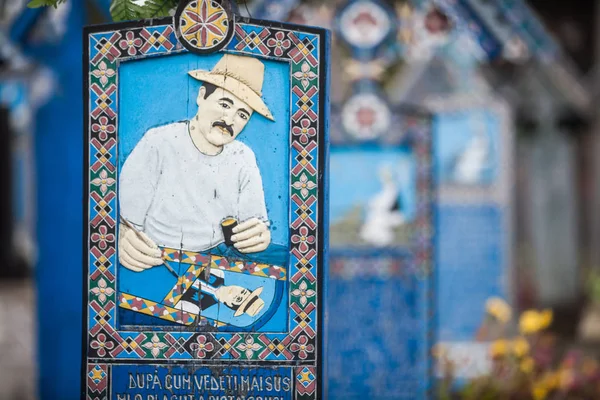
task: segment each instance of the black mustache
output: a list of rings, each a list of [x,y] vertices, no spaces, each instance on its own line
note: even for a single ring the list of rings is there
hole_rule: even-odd
[[[217,121],[212,124],[213,127],[220,127],[227,130],[231,137],[232,135],[233,137],[234,133],[231,125],[227,125],[225,122],[221,121]]]

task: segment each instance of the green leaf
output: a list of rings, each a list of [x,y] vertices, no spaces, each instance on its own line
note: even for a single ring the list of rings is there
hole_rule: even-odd
[[[163,17],[170,16],[178,5],[178,0],[113,0],[110,9],[111,14],[115,22],[120,21]],[[57,7],[59,3],[63,3],[67,0],[30,0],[27,6],[30,8],[37,8],[47,6],[52,6]]]
[[[169,16],[171,11],[175,9],[178,3],[178,0],[147,0],[143,1],[125,0],[113,0],[110,10],[114,21],[120,21],[151,18],[157,18]]]
[[[144,13],[143,18],[157,18],[169,16],[171,11],[175,9],[178,3],[178,0],[147,0],[142,6]]]
[[[115,22],[131,20],[140,19],[143,12],[142,6],[140,6],[133,2],[133,0],[113,0],[110,8],[110,12],[112,17]]]
[[[56,8],[60,3],[64,3],[66,1],[64,0],[31,0],[27,5],[27,7],[32,8],[37,8],[45,6],[52,6]]]

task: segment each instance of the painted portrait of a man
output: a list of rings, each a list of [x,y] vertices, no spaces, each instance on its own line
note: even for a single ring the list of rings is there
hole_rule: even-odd
[[[233,230],[233,247],[242,253],[254,253],[266,250],[271,242],[261,176],[252,149],[236,140],[255,112],[268,119],[274,119],[261,97],[264,67],[258,59],[226,54],[211,71],[190,71],[190,76],[204,82],[197,96],[198,112],[192,120],[169,124],[149,130],[135,148],[123,166],[120,178],[120,195],[121,217],[129,222],[141,233],[142,237],[122,223],[119,241],[120,261],[123,266],[138,272],[162,264],[161,253],[158,246],[197,251],[204,251],[218,247],[224,240],[221,222],[227,218],[234,217],[239,223]]]
[[[123,269],[121,282],[151,282],[137,279],[153,269],[167,268],[177,280],[184,273],[165,262],[165,253],[174,251],[222,256],[234,259],[277,265],[285,265],[288,249],[284,245],[273,243],[262,175],[253,149],[238,139],[252,118],[261,118],[273,124],[275,118],[263,100],[264,64],[258,59],[225,53],[211,70],[194,69],[187,72],[189,77],[201,83],[195,101],[197,110],[191,118],[156,126],[147,130],[133,148],[122,165],[119,178],[119,195],[120,217],[118,244],[118,258]],[[228,282],[227,276],[219,276],[221,289],[217,292],[199,278],[184,296],[188,299],[218,300],[225,306],[252,304],[250,308],[240,307],[247,315],[256,316],[266,302],[260,296],[265,282]],[[178,309],[200,313],[203,305],[184,301],[177,304]],[[224,295],[224,288],[230,288],[233,294]],[[133,288],[138,293],[144,293],[144,288]],[[162,294],[158,292],[156,299],[162,299]],[[150,284],[157,285],[156,278]]]

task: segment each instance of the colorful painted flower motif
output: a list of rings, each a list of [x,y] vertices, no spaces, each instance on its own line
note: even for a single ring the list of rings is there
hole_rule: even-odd
[[[154,358],[158,357],[160,354],[160,352],[168,346],[166,343],[160,341],[160,339],[157,334],[154,334],[150,342],[147,342],[142,345],[145,348],[149,350]]]
[[[496,297],[492,297],[486,301],[486,312],[493,317],[499,321],[503,323],[507,323],[510,319],[512,315],[512,310],[510,306],[503,299]]]
[[[284,51],[288,49],[291,45],[291,42],[281,30],[275,34],[275,38],[271,38],[267,41],[267,45],[274,48],[274,54],[279,57],[283,55]]]
[[[104,86],[108,83],[109,79],[115,75],[115,70],[113,69],[108,68],[108,67],[105,61],[103,61],[98,65],[98,69],[92,71],[92,75],[99,79],[100,82],[102,86]]]
[[[205,358],[208,352],[214,351],[214,343],[208,342],[206,336],[201,335],[197,337],[196,342],[191,345],[191,348],[195,353],[196,358]]]
[[[103,169],[100,173],[99,176],[91,181],[92,184],[99,187],[102,194],[105,195],[109,187],[115,184],[116,180],[113,178],[108,176],[108,175],[107,171]]]
[[[310,68],[309,64],[305,61],[301,66],[301,71],[297,71],[292,75],[296,78],[299,79],[302,85],[305,90],[307,89],[311,81],[317,78],[317,74],[314,73]]]
[[[314,347],[312,344],[308,344],[308,340],[307,336],[303,335],[298,338],[298,343],[293,343],[290,347],[290,349],[294,352],[299,352],[298,355],[301,359],[305,359],[308,358],[308,353],[310,353],[314,352]]]
[[[109,342],[106,341],[107,339],[105,334],[101,333],[97,335],[96,339],[91,342],[90,345],[93,349],[97,350],[97,353],[99,357],[104,357],[108,351],[112,350],[114,347],[114,343],[109,341]]]
[[[259,344],[254,342],[254,338],[250,335],[248,335],[243,343],[239,344],[236,348],[244,352],[247,358],[250,359],[253,357],[255,351],[257,351],[261,348]]]
[[[105,116],[103,116],[98,119],[98,123],[92,124],[91,128],[93,133],[98,133],[98,136],[101,141],[106,141],[109,133],[111,134],[115,132],[115,126],[109,123],[109,119]]]
[[[292,235],[291,240],[293,244],[299,244],[299,250],[302,254],[308,252],[309,248],[309,244],[315,243],[315,235],[309,235],[309,231],[307,227],[303,226],[299,230],[299,234]]]
[[[309,193],[309,190],[312,190],[317,185],[313,182],[308,180],[307,174],[303,173],[300,177],[299,181],[294,182],[292,186],[296,189],[299,190],[303,198],[307,197]]]
[[[300,120],[300,127],[296,126],[292,127],[292,131],[294,135],[299,135],[299,140],[302,144],[306,145],[309,141],[309,137],[312,137],[316,135],[316,129],[310,126],[310,122],[307,118]]]
[[[103,303],[107,300],[107,296],[111,296],[115,292],[113,288],[107,286],[107,283],[104,278],[100,278],[98,282],[98,287],[92,288],[91,291],[93,294],[97,296],[99,301]]]
[[[316,293],[313,289],[308,289],[306,281],[303,280],[300,284],[299,287],[291,292],[293,296],[298,297],[301,305],[306,306],[309,297],[314,297]]]
[[[185,40],[196,48],[208,48],[216,46],[225,39],[230,25],[226,13],[221,5],[217,2],[209,0],[199,0],[196,2],[190,2],[184,9],[180,16],[181,32]]]
[[[99,248],[103,250],[107,249],[108,243],[113,243],[115,240],[115,235],[111,233],[108,233],[108,229],[105,225],[101,225],[98,229],[98,233],[93,233],[90,238],[91,238],[92,242],[97,243]]]
[[[533,310],[528,310],[523,313],[520,318],[519,323],[519,328],[522,334],[531,334],[536,333],[549,327],[553,319],[553,315],[551,310],[545,310],[540,312]]]
[[[126,34],[126,38],[120,41],[119,45],[122,49],[127,51],[130,56],[137,54],[137,48],[142,46],[143,42],[140,38],[136,38],[132,31],[128,31]]]

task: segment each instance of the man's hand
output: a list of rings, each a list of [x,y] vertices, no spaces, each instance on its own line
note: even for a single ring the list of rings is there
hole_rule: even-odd
[[[253,218],[240,224],[233,228],[233,233],[232,240],[236,249],[243,253],[253,253],[263,251],[269,246],[271,239],[270,231],[266,223],[256,218]]]
[[[147,235],[142,232],[133,230],[122,223],[119,226],[119,240],[118,244],[119,256],[119,260],[122,265],[131,270],[136,272],[140,272],[163,263],[161,256],[161,251],[158,247]]]

